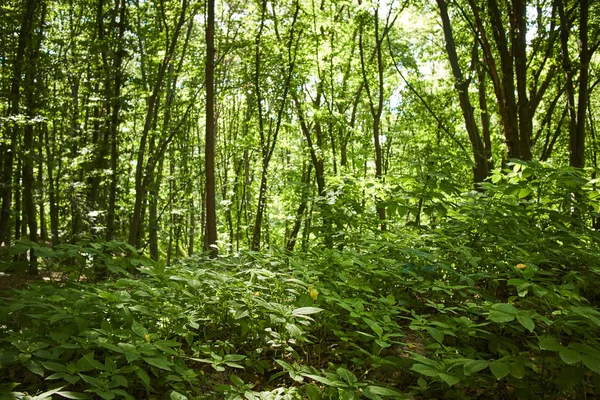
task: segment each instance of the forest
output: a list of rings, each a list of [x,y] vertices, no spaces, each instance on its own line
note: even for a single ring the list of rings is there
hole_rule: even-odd
[[[600,197],[598,115],[600,104],[600,0],[1,0],[0,5],[0,399],[251,399],[600,399]]]

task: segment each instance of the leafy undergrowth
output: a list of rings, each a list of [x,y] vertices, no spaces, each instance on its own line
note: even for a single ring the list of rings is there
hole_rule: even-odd
[[[194,256],[170,267],[134,256],[115,255],[116,242],[35,252],[63,263],[68,257],[79,257],[79,262],[62,264],[72,266],[73,278],[91,275],[103,265],[118,279],[97,282],[35,283],[4,300],[0,322],[0,382],[12,398],[245,399],[427,399],[594,398],[600,395],[600,334],[598,234],[576,223],[575,217],[556,211],[562,193],[534,195],[519,188],[520,183],[508,180],[488,187],[486,193],[471,193],[455,203],[447,202],[448,216],[437,228],[416,227],[399,234],[372,234],[375,239],[346,243],[344,250],[314,250],[308,253],[249,252],[212,260]],[[136,277],[126,272],[135,266]]]

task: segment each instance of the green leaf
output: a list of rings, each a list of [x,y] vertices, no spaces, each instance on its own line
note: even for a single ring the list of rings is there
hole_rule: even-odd
[[[528,188],[521,188],[518,194],[519,199],[522,199],[526,197],[533,192],[532,191],[532,190]]]
[[[301,374],[306,377],[317,381],[329,386],[341,388],[344,388],[348,385],[344,383],[339,381],[334,381],[318,375],[308,374]]]
[[[144,384],[146,387],[150,387],[150,378],[146,372],[141,368],[137,368],[135,371],[136,374]]]
[[[82,380],[96,388],[103,388],[106,384],[101,380],[97,378],[88,375],[82,374],[78,374],[81,378]]]
[[[434,339],[435,340],[440,343],[442,343],[445,335],[435,328],[431,327],[426,327],[426,329]]]
[[[363,320],[373,331],[378,337],[381,337],[383,333],[383,330],[380,325],[376,322],[368,318],[363,318]]]
[[[451,387],[460,381],[460,380],[461,379],[456,376],[443,373],[440,373],[439,376],[443,381]]]
[[[519,362],[514,362],[510,364],[510,375],[517,379],[523,379],[525,376],[525,369],[523,364]]]
[[[138,360],[141,356],[137,353],[132,352],[128,351],[125,351],[125,356],[128,363],[130,363],[136,360]]]
[[[40,363],[48,370],[55,372],[57,372],[66,373],[67,371],[66,367],[64,365],[57,363],[49,361],[41,361]]]
[[[138,322],[134,320],[132,324],[132,328],[131,329],[134,333],[140,337],[145,339],[145,338],[148,333],[147,329],[142,325],[138,323]]]
[[[581,357],[583,364],[589,369],[594,372],[598,374],[600,374],[600,357],[594,355],[586,354],[582,354]]]
[[[336,373],[339,377],[340,377],[345,381],[351,384],[355,382],[357,382],[357,378],[349,371],[346,369],[339,367],[341,368],[337,368]]]
[[[170,394],[170,399],[173,400],[188,400],[188,398],[182,394],[173,390]]]
[[[323,311],[323,309],[315,307],[302,307],[296,309],[292,311],[292,316],[296,317],[299,316],[309,315],[318,313]]]
[[[224,356],[223,361],[231,361],[235,362],[244,360],[246,357],[245,355],[233,354],[228,354]]]
[[[489,362],[485,360],[472,360],[464,364],[463,368],[464,372],[466,375],[470,375],[480,371],[488,367],[489,366]]]
[[[567,364],[571,365],[576,363],[582,360],[581,355],[580,353],[574,350],[570,349],[566,347],[562,347],[559,351],[560,358]]]
[[[395,390],[379,386],[367,386],[363,392],[363,395],[369,399],[368,394],[373,394],[379,396],[398,398],[406,398],[406,396],[399,392]]]
[[[26,367],[32,372],[42,377],[44,376],[44,370],[40,364],[39,362],[32,361],[28,361],[30,362],[27,362]]]
[[[147,357],[143,357],[143,360],[147,363],[155,367],[166,370],[171,371],[170,367],[174,364],[173,363],[165,359],[159,358]]]
[[[561,345],[556,337],[547,336],[540,339],[539,344],[540,349],[558,352],[563,346]]]
[[[237,363],[233,362],[225,362],[225,366],[226,365],[233,368],[243,369],[245,368],[241,365]]]
[[[500,311],[507,314],[507,315],[511,315],[515,316],[518,314],[518,310],[512,305],[507,303],[498,303],[493,305],[490,307],[494,310]]]
[[[518,310],[510,304],[504,303],[500,303],[492,305],[489,316],[490,320],[497,323],[502,323],[509,322],[513,321],[518,314]]]
[[[60,391],[55,394],[57,394],[68,399],[82,400],[86,400],[91,398],[87,395],[88,394],[75,392],[67,391]]]
[[[435,377],[440,375],[440,371],[436,368],[427,365],[421,364],[414,364],[411,369],[416,372],[426,376]]]
[[[80,372],[85,372],[96,369],[100,371],[104,371],[104,365],[100,363],[94,359],[94,352],[90,352],[77,361],[77,367]]]
[[[535,325],[533,321],[530,317],[522,315],[518,315],[517,317],[517,321],[524,327],[531,332],[533,332],[535,328]]]
[[[498,380],[499,380],[507,376],[510,372],[510,368],[509,364],[506,363],[501,361],[494,361],[489,364],[489,367],[492,373],[496,378]]]

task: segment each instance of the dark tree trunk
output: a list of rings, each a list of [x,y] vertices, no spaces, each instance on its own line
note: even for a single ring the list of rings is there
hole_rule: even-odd
[[[459,64],[454,42],[453,34],[445,0],[437,0],[442,20],[444,35],[446,43],[446,48],[451,66],[453,75],[455,79],[461,108],[471,145],[475,163],[475,167],[473,170],[475,183],[483,182],[489,174],[488,163],[486,156],[486,152],[478,130],[468,92],[469,83],[464,77]]]
[[[119,14],[119,29],[117,51],[115,55],[114,70],[115,79],[113,103],[111,109],[110,132],[110,165],[111,173],[110,177],[107,214],[107,219],[106,240],[109,241],[113,239],[115,228],[115,211],[117,194],[118,172],[118,133],[120,120],[119,115],[122,102],[121,97],[121,89],[123,78],[122,64],[124,53],[124,36],[126,25],[126,8],[127,4],[126,0],[121,0]]]
[[[34,142],[34,128],[33,121],[37,109],[36,94],[39,96],[42,92],[35,81],[39,79],[37,68],[37,64],[39,56],[39,51],[43,36],[43,30],[45,22],[45,3],[42,7],[39,30],[35,36],[35,42],[28,52],[28,60],[25,72],[25,79],[23,85],[23,89],[29,122],[24,126],[23,151],[23,169],[22,173],[23,193],[23,205],[24,217],[29,233],[29,240],[37,244],[38,240],[38,234],[37,215],[33,188],[35,179],[34,172],[34,160],[36,149],[39,147]],[[31,274],[37,274],[37,262],[35,252],[32,250],[29,259],[29,268],[28,272]]]
[[[9,131],[7,136],[9,140],[8,145],[0,145],[0,151],[4,160],[0,185],[0,193],[2,202],[0,212],[0,245],[8,245],[10,241],[9,234],[9,226],[11,215],[13,192],[13,170],[14,158],[17,147],[17,143],[20,130],[18,123],[6,124]],[[33,23],[34,15],[37,4],[37,0],[27,0],[22,14],[21,23],[18,40],[18,45],[13,66],[13,72],[9,97],[9,103],[8,116],[17,116],[20,112],[20,105],[22,74],[26,52],[32,37]]]
[[[146,149],[148,137],[153,125],[155,118],[157,100],[162,88],[167,69],[171,61],[177,45],[179,34],[184,23],[188,4],[187,0],[183,0],[181,12],[170,42],[165,50],[165,54],[160,65],[152,92],[147,101],[147,107],[143,130],[141,134],[137,157],[135,176],[135,199],[129,234],[129,244],[136,248],[140,245],[140,232],[143,225],[143,220],[142,216],[149,183],[148,174],[150,172],[145,164]],[[148,160],[148,165],[153,164]],[[159,161],[155,159],[154,164]]]
[[[300,205],[299,205],[297,210],[293,228],[289,235],[286,246],[286,249],[291,252],[293,252],[297,239],[302,223],[305,214],[307,209],[309,197],[309,189],[310,185],[312,168],[313,164],[312,163],[303,171],[302,180],[302,193]]]
[[[215,47],[214,43],[215,25],[215,7],[214,0],[207,0],[207,9],[206,42],[207,45],[206,72],[206,124],[205,147],[206,201],[206,225],[204,249],[209,252],[211,258],[216,258],[218,253],[217,240],[215,173],[216,126],[214,112],[214,90],[215,86],[214,79]]]

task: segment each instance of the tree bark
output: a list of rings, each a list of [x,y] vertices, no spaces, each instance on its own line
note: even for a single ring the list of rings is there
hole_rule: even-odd
[[[446,48],[451,66],[453,75],[455,79],[461,108],[470,141],[475,163],[475,167],[473,171],[475,183],[483,182],[489,174],[488,163],[484,146],[478,130],[468,92],[469,83],[464,77],[458,61],[451,24],[448,14],[446,0],[437,0],[438,5],[440,12],[446,44]]]
[[[7,125],[9,132],[8,136],[9,140],[8,146],[3,145],[0,149],[4,159],[2,178],[0,182],[0,192],[2,200],[0,215],[0,245],[8,246],[10,242],[9,233],[9,224],[11,217],[11,209],[13,194],[13,166],[20,128],[19,123],[17,121]],[[34,14],[36,9],[37,4],[37,0],[27,0],[23,10],[16,54],[13,66],[13,72],[11,84],[11,89],[9,93],[9,104],[8,115],[15,117],[19,115],[20,111],[21,86],[23,69],[26,52],[32,36]]]
[[[206,119],[205,152],[206,196],[206,226],[204,247],[205,251],[208,251],[211,258],[216,258],[218,254],[217,240],[216,211],[215,168],[216,125],[214,114],[214,106],[215,102],[214,95],[214,69],[215,47],[214,43],[215,23],[215,7],[214,0],[207,0],[207,14],[206,37],[207,53],[205,73],[206,71]]]
[[[183,0],[181,12],[170,42],[166,50],[158,71],[156,80],[152,92],[147,101],[147,106],[145,120],[143,130],[141,134],[138,150],[135,174],[135,199],[129,234],[129,244],[136,248],[140,245],[140,232],[142,225],[142,215],[143,203],[146,197],[149,181],[144,175],[146,169],[144,160],[145,159],[148,136],[151,130],[156,110],[155,106],[160,92],[162,88],[168,66],[172,60],[173,55],[175,51],[179,35],[184,22],[188,4],[188,0]]]
[[[126,0],[121,0],[119,18],[119,29],[117,51],[115,56],[114,69],[115,78],[113,103],[111,109],[110,132],[110,166],[111,172],[110,177],[107,214],[106,240],[109,241],[113,239],[115,228],[115,211],[117,194],[118,172],[118,136],[120,121],[120,111],[122,102],[121,95],[121,90],[123,78],[122,64],[125,53],[124,46],[124,35],[126,27],[126,10],[127,4]]]

